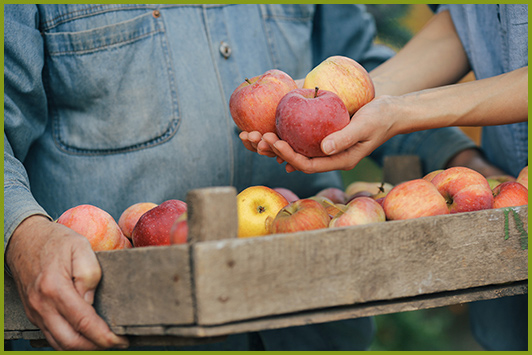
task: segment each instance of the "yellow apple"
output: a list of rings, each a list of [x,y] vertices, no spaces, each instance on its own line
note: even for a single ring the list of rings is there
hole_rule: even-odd
[[[351,117],[359,108],[374,99],[375,93],[374,85],[371,78],[362,65],[350,58],[342,56],[333,56],[326,59],[308,73],[303,84],[303,88],[308,89],[313,89],[317,87],[321,90],[331,91],[337,94],[345,104]]]
[[[260,236],[270,234],[270,224],[280,210],[288,204],[287,199],[278,192],[268,187],[259,185],[249,187],[242,191],[237,196],[238,230],[238,237],[243,238]]]
[[[388,183],[378,182],[355,181],[349,184],[346,189],[345,192],[347,196],[347,202],[360,195],[370,196],[376,199],[385,196],[394,186]],[[359,194],[361,193],[367,193],[365,194]]]
[[[516,181],[520,183],[528,189],[528,166],[525,166],[520,172],[517,177]]]

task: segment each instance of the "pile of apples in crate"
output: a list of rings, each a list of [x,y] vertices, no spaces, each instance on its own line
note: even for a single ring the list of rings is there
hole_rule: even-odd
[[[421,179],[406,181],[395,186],[378,182],[354,182],[345,189],[327,188],[312,196],[300,198],[291,191],[281,187],[251,186],[237,194],[238,237],[243,238],[282,233],[341,227],[446,214],[523,205],[528,205],[528,167],[524,167],[518,177],[506,176],[485,177],[473,170],[463,167],[456,167],[429,173]],[[333,56],[323,61],[306,76],[301,89],[287,73],[274,69],[246,80],[234,90],[229,102],[229,108],[235,124],[243,131],[264,134],[272,132],[288,143],[295,151],[308,157],[324,156],[320,144],[324,137],[345,127],[355,112],[374,98],[375,92],[371,78],[363,67],[354,60],[341,56]],[[117,222],[105,211],[93,205],[80,205],[65,211],[56,221],[87,237],[94,251],[125,249],[133,247],[158,246],[186,243],[188,233],[187,204],[181,200],[170,199],[158,205],[152,202],[139,202],[127,208]]]

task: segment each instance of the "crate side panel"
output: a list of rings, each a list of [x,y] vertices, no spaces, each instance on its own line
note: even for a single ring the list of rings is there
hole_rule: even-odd
[[[341,228],[237,240],[200,243],[196,244],[193,251],[198,323],[208,325],[304,310],[413,296],[527,279],[528,275],[527,250],[521,249],[520,234],[510,214],[508,221],[508,240],[505,239],[505,214],[503,210],[488,210],[452,215],[421,218],[413,220],[387,222],[357,227]],[[528,207],[515,208],[527,231]]]
[[[190,273],[189,245],[177,245],[167,247],[151,247],[135,248],[123,251],[98,253],[98,258],[102,267],[103,275],[95,297],[95,307],[98,313],[112,326],[122,325],[185,324],[194,322]]]

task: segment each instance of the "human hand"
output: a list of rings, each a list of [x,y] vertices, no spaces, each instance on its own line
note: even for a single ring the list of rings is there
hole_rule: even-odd
[[[309,158],[294,151],[287,142],[281,140],[275,133],[265,133],[262,137],[262,141],[268,144],[270,151],[276,156],[279,163],[286,162],[286,172],[292,172],[298,170],[308,174],[336,170],[349,170],[353,168],[365,157],[382,144],[399,132],[395,128],[395,119],[392,108],[392,97],[383,96],[368,103],[355,113],[346,127],[325,137],[321,143],[322,152],[329,154],[324,157],[317,157]],[[263,151],[267,151],[260,143],[256,146]]]
[[[478,149],[470,148],[471,149],[466,149],[458,153],[450,159],[445,168],[448,168],[456,166],[468,167],[469,168],[475,170],[481,174],[486,177],[501,175],[508,175],[508,173],[491,164]]]
[[[30,216],[15,231],[9,242],[5,256],[14,278],[28,319],[41,329],[49,344],[56,350],[100,350],[113,347],[124,348],[128,346],[127,338],[114,335],[103,319],[99,317],[92,306],[95,290],[101,278],[101,269],[88,240],[72,230],[60,224],[52,222],[43,216]]]

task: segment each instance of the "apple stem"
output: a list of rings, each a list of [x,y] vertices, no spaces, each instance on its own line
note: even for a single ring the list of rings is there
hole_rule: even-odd
[[[319,89],[316,85],[315,89],[315,93],[314,97],[315,99],[318,95],[318,93]]]
[[[380,187],[379,185],[378,189],[382,194],[384,191],[384,181],[382,181]]]
[[[252,84],[250,80],[247,78],[245,78],[245,81],[249,84],[251,85]]]

